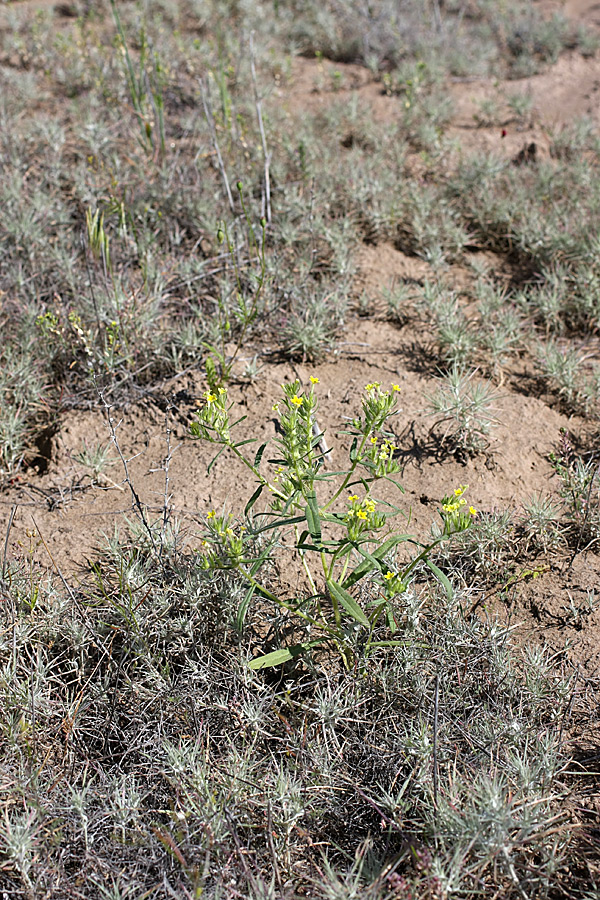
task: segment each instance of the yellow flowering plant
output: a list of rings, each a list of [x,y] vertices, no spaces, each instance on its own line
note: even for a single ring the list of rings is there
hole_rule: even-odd
[[[251,669],[280,665],[325,644],[336,648],[349,669],[379,648],[400,645],[394,600],[406,591],[418,567],[427,566],[449,594],[452,586],[430,558],[433,547],[470,525],[471,513],[465,514],[464,486],[443,500],[440,512],[445,527],[433,541],[424,545],[415,536],[394,531],[390,521],[402,511],[390,502],[376,499],[372,490],[382,480],[403,491],[397,479],[400,468],[387,424],[396,411],[397,385],[386,391],[378,382],[367,385],[361,399],[362,412],[342,434],[351,436],[347,464],[339,471],[326,471],[323,435],[317,426],[317,377],[312,377],[307,391],[296,381],[282,385],[282,398],[272,406],[280,419],[274,457],[265,462],[265,442],[250,456],[247,451],[254,439],[234,440],[233,431],[242,419],[231,422],[232,407],[224,386],[209,390],[190,427],[191,435],[220,447],[208,470],[223,451],[230,451],[252,472],[257,484],[244,509],[248,517],[264,493],[268,499],[262,516],[254,520],[247,530],[235,526],[231,517],[209,513],[201,565],[207,569],[236,569],[249,587],[237,613],[236,624],[241,631],[252,598],[257,594],[302,619],[309,638],[304,642],[275,650],[251,661]],[[260,568],[273,553],[278,539],[285,537],[305,572],[311,595],[291,598],[274,594],[260,579]],[[413,558],[399,566],[391,562],[401,544],[409,544],[417,548]],[[258,536],[270,533],[270,539],[258,553],[252,551]],[[388,634],[381,634],[383,622]]]
[[[467,506],[467,501],[463,495],[468,489],[468,485],[461,485],[453,491],[452,495],[444,497],[441,504],[441,515],[443,522],[443,533],[447,536],[464,531],[471,525],[472,521],[478,514],[476,509],[472,506]]]

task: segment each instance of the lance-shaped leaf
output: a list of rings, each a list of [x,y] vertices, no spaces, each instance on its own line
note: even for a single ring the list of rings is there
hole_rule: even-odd
[[[434,563],[427,559],[425,559],[425,563],[443,587],[449,600],[451,600],[453,596],[453,588],[448,578]]]
[[[255,586],[253,583],[247,591],[238,608],[235,621],[236,630],[240,633],[243,631],[244,623],[247,612],[253,595],[255,591]]]
[[[327,586],[331,594],[344,609],[348,612],[351,617],[361,624],[368,628],[370,627],[369,620],[361,608],[351,595],[339,584],[332,580],[327,580]]]
[[[305,516],[312,539],[317,545],[321,542],[322,536],[320,517],[318,504],[315,492],[311,491],[307,496],[307,504],[305,508]]]
[[[259,498],[264,488],[264,484],[259,484],[259,485],[252,495],[247,503],[245,508],[244,513],[247,516],[249,512],[253,507],[256,502]]]
[[[249,666],[251,669],[257,671],[261,669],[277,666],[301,656],[306,652],[326,639],[322,638],[306,643],[294,645],[288,648],[283,648],[256,658],[250,661]]]

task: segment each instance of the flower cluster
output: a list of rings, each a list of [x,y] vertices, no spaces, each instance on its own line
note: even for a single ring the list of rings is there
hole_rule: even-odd
[[[282,467],[278,467],[276,476],[272,479],[273,484],[268,487],[272,494],[271,503],[271,511],[278,512],[289,511],[290,501],[299,496],[301,488],[301,483],[294,473],[284,469]]]
[[[221,386],[215,392],[206,391],[204,395],[205,403],[196,413],[196,418],[190,425],[190,430],[193,436],[213,442],[230,444],[229,421],[229,408],[227,404],[227,390]]]
[[[392,474],[399,472],[401,467],[397,461],[393,459],[393,454],[396,449],[396,445],[386,438],[380,442],[376,436],[372,436],[369,441],[369,445],[367,450],[361,461],[377,479]]]
[[[232,514],[218,516],[214,510],[208,512],[207,521],[208,530],[207,539],[203,540],[202,545],[207,551],[201,562],[202,568],[207,569],[237,568],[244,560],[244,536],[245,529],[242,525],[236,532],[232,522]]]
[[[385,593],[386,599],[390,600],[396,595],[404,593],[407,589],[408,585],[399,574],[389,570],[383,575]]]
[[[467,507],[467,502],[463,495],[468,489],[468,485],[461,485],[453,491],[452,495],[446,496],[442,499],[441,514],[444,524],[444,533],[448,535],[464,531],[471,526],[473,518],[478,514],[476,509],[472,506]]]
[[[360,419],[354,420],[353,425],[363,433],[373,432],[381,429],[389,417],[393,413],[396,402],[396,394],[400,391],[400,387],[395,383],[390,390],[382,390],[380,382],[374,382],[366,385],[362,403],[364,422]]]
[[[381,529],[385,524],[386,520],[386,516],[376,511],[376,504],[371,498],[367,497],[361,501],[357,495],[351,495],[348,499],[350,507],[344,519],[348,532],[348,536],[351,541],[356,541],[364,532]]]
[[[311,488],[315,477],[321,465],[320,454],[317,449],[319,438],[316,434],[315,415],[318,403],[313,386],[318,383],[318,378],[311,377],[311,388],[309,393],[303,393],[299,381],[283,384],[283,400],[276,404],[276,410],[280,415],[280,425],[282,436],[277,442],[279,446],[285,467],[279,467],[274,481],[278,482],[278,487],[273,490],[273,501],[272,508],[276,511],[281,511],[295,494],[302,495],[304,490]]]

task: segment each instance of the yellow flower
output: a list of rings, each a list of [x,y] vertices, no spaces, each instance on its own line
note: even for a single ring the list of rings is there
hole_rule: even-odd
[[[378,439],[376,439],[378,438],[374,436],[370,438],[370,442],[373,444],[377,444]]]
[[[277,403],[272,406],[272,410],[277,412],[279,409],[279,405]]]
[[[216,514],[214,510],[211,510],[208,514],[207,518],[209,519],[213,519],[214,518]]]
[[[367,513],[363,510],[358,510],[356,516],[362,520],[366,520],[367,518]]]
[[[394,576],[392,572],[388,570],[384,577],[386,581],[387,581],[391,580]]]
[[[373,382],[375,383],[371,383],[367,384],[365,390],[370,391],[376,389],[380,387],[380,382]]]
[[[214,394],[209,392],[205,392],[205,397],[207,404],[214,402],[217,398],[218,397]]]
[[[397,384],[393,384],[392,386],[392,390],[396,392],[400,392],[401,391],[401,387]]]
[[[358,500],[358,495],[350,495],[348,498],[348,502],[354,502]]]
[[[470,514],[473,516],[474,516],[478,515],[478,511],[472,506],[470,506],[469,509]]]
[[[468,485],[462,485],[457,488],[454,491],[455,496],[459,497],[468,489]]]
[[[299,397],[296,394],[295,396],[291,398],[291,403],[298,407],[303,404],[303,398]]]
[[[318,377],[310,376],[310,382],[313,384],[318,384],[320,380],[319,379]]]

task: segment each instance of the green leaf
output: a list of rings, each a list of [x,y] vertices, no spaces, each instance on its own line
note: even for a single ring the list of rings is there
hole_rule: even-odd
[[[373,629],[382,615],[385,614],[387,615],[389,611],[389,606],[388,601],[384,599],[377,605],[373,609],[369,616],[370,624],[371,628]]]
[[[296,516],[289,518],[277,518],[275,521],[257,529],[254,533],[257,535],[269,530],[272,530],[276,528],[280,528],[306,521],[304,516]]]
[[[264,488],[264,484],[259,484],[258,488],[257,488],[248,501],[245,508],[244,513],[247,516],[249,512],[252,508],[260,496]]]
[[[253,561],[249,571],[249,573],[253,578],[260,568],[269,557],[273,545],[270,541],[262,550],[259,556]],[[260,587],[255,585],[259,590],[260,593]]]
[[[366,563],[370,564],[369,570],[376,568],[381,568],[380,564],[380,560],[375,556],[370,553],[360,544],[355,544],[356,548],[358,552],[362,555]]]
[[[254,468],[258,468],[262,460],[263,455],[266,448],[269,442],[264,442],[266,443],[261,444],[256,453],[254,463]]]
[[[331,594],[356,621],[368,628],[371,626],[368,618],[358,604],[344,588],[336,582],[332,580],[328,580],[327,585]]]
[[[277,650],[260,657],[250,660],[249,667],[256,671],[261,669],[280,665],[286,662],[294,659],[304,654],[312,645],[312,644],[300,644],[287,648]]]
[[[216,455],[211,461],[208,465],[207,469],[207,473],[210,474],[212,468],[216,462],[217,460],[224,451],[226,449],[226,445],[223,445],[219,451]]]
[[[395,634],[398,628],[393,613],[392,609],[388,605],[386,612],[387,620],[388,624],[391,634]]]
[[[212,357],[208,356],[205,361],[205,370],[208,383],[211,390],[219,386],[219,380],[215,363]],[[216,352],[212,349],[211,347],[211,352]]]
[[[336,513],[327,513],[320,510],[320,520],[336,524],[337,525],[344,525],[345,515],[341,515]]]
[[[321,543],[322,535],[319,509],[315,492],[313,491],[307,495],[307,505],[305,508],[305,516],[312,537],[316,544]]]
[[[241,602],[238,608],[235,621],[235,626],[238,632],[242,633],[245,618],[253,595],[255,590],[255,586],[251,585],[244,598]]]
[[[434,563],[427,559],[425,559],[425,563],[445,590],[448,599],[451,600],[453,596],[453,588],[448,578]]]
[[[356,567],[346,578],[343,583],[344,588],[350,588],[375,567],[378,566],[382,559],[398,544],[406,542],[418,543],[415,537],[409,534],[402,534],[391,537],[370,554],[367,553],[359,547],[357,548],[366,559]],[[376,561],[375,565],[372,560]]]
[[[408,642],[407,640],[384,640],[373,642],[369,644],[369,649],[381,647],[393,647],[406,646]],[[425,646],[417,644],[414,646]]]

